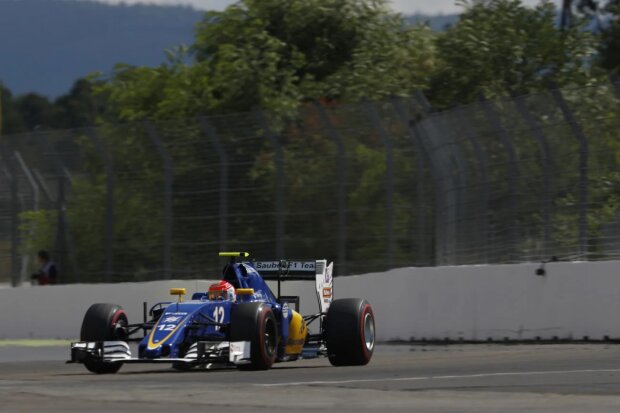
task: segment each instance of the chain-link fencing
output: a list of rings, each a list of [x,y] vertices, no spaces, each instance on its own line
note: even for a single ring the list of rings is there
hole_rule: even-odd
[[[339,275],[373,272],[396,267],[522,262],[543,260],[552,256],[572,260],[612,259],[620,256],[620,83],[611,82],[590,87],[547,91],[531,95],[478,102],[445,111],[435,111],[421,92],[407,98],[351,104],[317,102],[304,105],[292,119],[261,111],[178,120],[138,122],[67,131],[42,131],[0,138],[0,282],[21,283],[36,267],[34,256],[39,249],[48,249],[60,268],[62,282],[109,282],[174,278],[201,278],[217,276],[221,267],[218,250],[248,250],[257,258],[333,258]]]

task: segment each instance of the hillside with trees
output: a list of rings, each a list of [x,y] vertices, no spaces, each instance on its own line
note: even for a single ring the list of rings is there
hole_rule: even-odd
[[[108,4],[86,1],[58,0],[22,0],[18,1],[0,1],[0,94],[4,118],[1,133],[8,134],[37,130],[73,128],[94,124],[104,108],[100,99],[91,96],[92,82],[85,79],[94,73],[111,74],[117,64],[146,67],[156,67],[167,60],[169,54],[179,46],[193,44],[195,26],[204,19],[204,11],[182,6]],[[405,17],[408,24],[427,24],[434,30],[443,30],[458,20],[455,15],[438,16],[417,15]]]

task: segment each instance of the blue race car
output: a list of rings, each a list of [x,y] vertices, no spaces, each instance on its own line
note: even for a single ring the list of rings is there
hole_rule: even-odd
[[[93,304],[86,313],[81,327],[80,342],[71,343],[71,363],[83,363],[88,370],[95,373],[115,373],[126,363],[170,363],[175,369],[186,370],[199,366],[206,368],[229,366],[253,370],[269,369],[274,363],[327,355],[332,365],[366,365],[372,357],[375,341],[374,315],[370,304],[364,299],[332,299],[333,285],[333,264],[327,265],[327,260],[305,261],[287,261],[237,262],[236,258],[247,258],[249,253],[219,253],[231,259],[223,269],[223,280],[211,286],[208,292],[195,292],[190,300],[184,301],[185,289],[173,288],[170,293],[178,296],[178,301],[157,303],[147,312],[145,302],[143,323],[129,324],[127,316],[121,306],[105,303]],[[280,283],[287,280],[314,280],[319,304],[319,313],[303,316],[298,313],[299,296],[280,296]],[[264,280],[277,280],[278,296],[274,294]],[[131,355],[130,341],[139,342],[137,358]],[[308,327],[312,322],[319,322],[318,332],[309,334]]]

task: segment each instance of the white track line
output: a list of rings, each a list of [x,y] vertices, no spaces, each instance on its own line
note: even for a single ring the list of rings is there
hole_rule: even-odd
[[[435,380],[457,379],[478,378],[512,376],[526,376],[543,375],[566,374],[595,373],[619,373],[620,369],[591,369],[589,370],[569,370],[547,371],[513,372],[483,373],[478,374],[462,375],[423,376],[410,377],[388,378],[364,379],[321,381],[292,382],[280,383],[257,383],[253,385],[264,387],[293,386],[314,385],[347,384],[374,382],[387,382],[410,381]]]

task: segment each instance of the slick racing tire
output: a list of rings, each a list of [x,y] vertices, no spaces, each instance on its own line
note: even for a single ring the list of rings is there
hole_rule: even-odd
[[[122,341],[127,339],[127,332],[128,320],[125,312],[120,306],[107,303],[93,304],[87,311],[82,322],[80,337],[81,341]],[[116,373],[122,366],[121,362],[112,363],[89,359],[84,362],[85,367],[91,372],[99,374],[105,374]]]
[[[371,306],[365,299],[337,299],[331,303],[325,319],[326,346],[330,363],[335,366],[343,366],[366,365],[371,359],[375,344],[375,327],[374,316]]]
[[[263,303],[254,302],[241,304],[231,312],[231,328],[230,333],[231,341],[250,341],[251,364],[238,365],[238,368],[244,370],[265,370],[270,368],[275,361],[277,352],[278,332],[276,319],[270,307]]]

